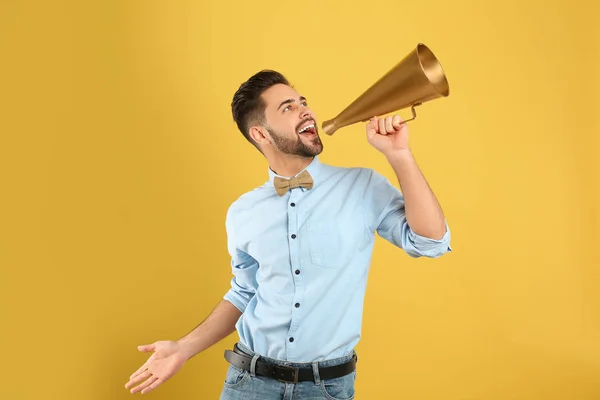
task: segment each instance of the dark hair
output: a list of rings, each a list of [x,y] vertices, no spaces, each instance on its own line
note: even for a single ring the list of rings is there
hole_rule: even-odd
[[[264,113],[266,105],[261,98],[262,93],[271,87],[277,84],[282,84],[289,85],[288,81],[281,73],[271,70],[262,70],[251,77],[241,85],[234,95],[231,105],[233,117],[239,129],[249,142],[256,146],[258,145],[252,140],[249,134],[249,130],[252,125],[264,122]]]

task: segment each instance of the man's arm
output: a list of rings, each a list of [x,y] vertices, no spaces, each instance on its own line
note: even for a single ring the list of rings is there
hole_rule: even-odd
[[[205,320],[191,332],[178,341],[164,340],[145,345],[138,346],[139,351],[153,353],[139,369],[131,375],[125,386],[132,394],[139,392],[145,394],[155,389],[170,378],[181,369],[187,360],[221,340],[234,331],[235,324],[242,313],[228,301],[224,300],[219,303]]]
[[[228,240],[228,251],[231,257],[231,265],[233,277],[230,283],[231,287],[222,300],[205,320],[185,336],[177,341],[188,359],[215,344],[235,331],[235,326],[240,317],[255,294],[258,286],[256,279],[258,268],[258,263],[253,257],[237,248],[235,244],[236,220],[234,207],[229,208],[226,219],[226,228]]]
[[[235,331],[235,327],[236,323],[242,314],[232,303],[227,300],[222,300],[213,310],[206,319],[189,333],[177,341],[186,359],[189,359],[220,341]]]
[[[256,276],[259,266],[257,261],[247,253],[237,248],[235,244],[235,209],[231,206],[227,213],[226,228],[228,240],[228,251],[231,257],[231,265],[233,276],[230,289],[224,296],[223,300],[216,306],[208,317],[188,334],[177,341],[188,359],[210,347],[235,331],[235,326],[248,304],[255,295],[258,286]]]
[[[408,129],[398,115],[384,119],[372,118],[366,127],[367,138],[370,144],[386,156],[397,176],[401,190],[394,186],[383,176],[373,171],[369,174],[364,202],[368,227],[373,231],[377,231],[381,237],[402,248],[412,257],[438,257],[450,250],[450,232],[440,205],[418,167],[408,145]]]
[[[215,344],[230,334],[234,332],[236,324],[249,302],[254,296],[257,288],[256,275],[258,264],[252,257],[236,248],[231,235],[233,231],[230,218],[230,212],[228,212],[227,224],[228,242],[228,249],[232,257],[231,264],[234,276],[231,282],[231,288],[225,295],[223,300],[216,306],[205,320],[186,335],[177,341],[164,340],[155,342],[151,344],[138,346],[138,350],[144,352],[154,352],[147,361],[135,372],[131,376],[125,387],[132,393],[140,392],[144,394],[153,390],[172,377],[183,366],[186,361]]]
[[[437,240],[441,239],[446,232],[446,221],[442,210],[435,196],[417,165],[410,149],[402,149],[386,154],[388,161],[394,170],[396,174],[404,199],[406,217],[408,224],[414,232],[421,236]]]
[[[236,324],[257,289],[252,285],[255,280],[255,275],[258,264],[250,256],[240,256],[246,253],[235,252],[232,261],[232,267],[235,275],[231,282],[232,286],[223,299],[213,310],[203,322],[186,335],[177,341],[162,340],[148,345],[138,346],[138,350],[144,352],[153,352],[152,356],[135,372],[131,376],[125,387],[133,393],[139,392],[143,394],[151,391],[172,377],[184,364],[189,359],[218,342],[230,334],[234,332]]]

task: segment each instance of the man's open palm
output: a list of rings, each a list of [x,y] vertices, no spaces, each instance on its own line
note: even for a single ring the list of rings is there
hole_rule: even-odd
[[[126,383],[125,388],[130,390],[132,394],[141,391],[142,394],[148,393],[170,378],[183,366],[187,359],[184,355],[178,343],[173,341],[159,341],[152,344],[138,346],[138,350],[142,352],[154,352],[149,358],[135,373],[131,375],[130,380]]]

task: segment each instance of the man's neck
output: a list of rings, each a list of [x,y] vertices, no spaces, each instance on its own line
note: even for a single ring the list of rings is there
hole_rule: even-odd
[[[283,155],[269,161],[270,169],[278,175],[290,178],[296,175],[303,170],[313,161],[314,157],[304,157],[287,155]]]

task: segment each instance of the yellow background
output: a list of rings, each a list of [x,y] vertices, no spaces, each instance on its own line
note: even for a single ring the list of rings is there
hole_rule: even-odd
[[[262,67],[283,72],[310,102],[320,121],[333,117],[420,42],[427,44],[441,61],[450,82],[450,97],[425,104],[410,127],[412,148],[421,167],[444,208],[453,233],[454,252],[437,260],[414,260],[381,239],[377,241],[368,288],[357,383],[357,399],[464,400],[600,400],[600,324],[599,191],[600,31],[597,26],[598,1],[391,1],[176,1],[5,1],[0,1],[0,399],[129,399],[124,383],[149,355],[137,352],[136,345],[181,337],[203,320],[227,289],[231,278],[224,226],[225,213],[232,200],[268,179],[265,159],[238,133],[230,114],[230,99],[240,83]],[[158,399],[215,399],[219,395],[227,366],[221,354],[237,339],[235,334],[192,360],[173,378],[147,397]],[[371,167],[395,179],[384,158],[367,144],[362,123],[324,137],[323,161],[334,165]]]

